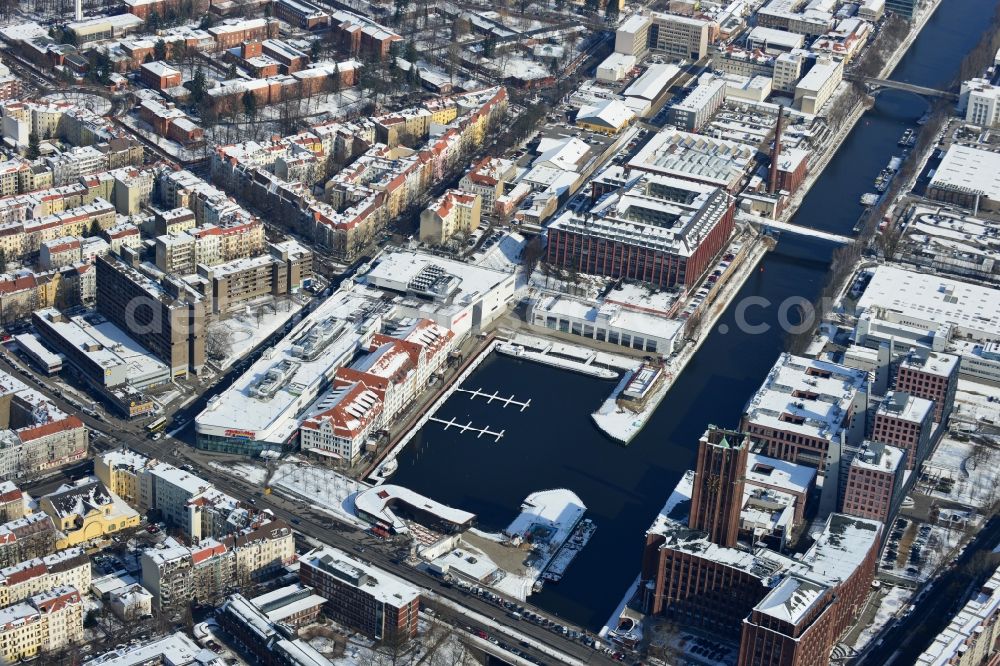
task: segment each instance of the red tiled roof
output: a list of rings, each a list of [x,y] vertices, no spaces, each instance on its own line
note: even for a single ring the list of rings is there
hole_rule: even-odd
[[[77,416],[69,416],[60,420],[18,430],[17,433],[22,442],[30,441],[57,433],[83,427],[83,423]]]

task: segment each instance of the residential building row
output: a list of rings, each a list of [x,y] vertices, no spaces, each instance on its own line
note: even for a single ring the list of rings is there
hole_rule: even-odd
[[[259,205],[281,211],[284,222],[346,262],[354,259],[378,238],[389,221],[414,202],[464,154],[483,142],[487,128],[493,125],[508,104],[505,88],[493,88],[452,97],[451,109],[424,111],[355,125],[335,123],[316,127],[307,132],[267,145],[254,142],[218,148],[212,159],[212,178],[223,187]],[[325,183],[327,203],[316,200],[310,193],[311,186],[325,175],[326,155],[353,161],[352,165]],[[377,142],[377,136],[391,142],[407,136],[427,137],[431,123],[447,118],[456,113],[439,135],[419,150]]]
[[[89,442],[88,432],[82,421],[74,415],[66,414],[41,393],[29,387],[10,375],[0,373],[0,467],[0,476],[7,480],[39,475],[85,458],[87,454]]]

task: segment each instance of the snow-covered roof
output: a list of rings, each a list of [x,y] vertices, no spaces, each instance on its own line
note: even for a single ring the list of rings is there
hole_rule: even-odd
[[[578,123],[583,122],[602,125],[615,130],[620,129],[635,118],[635,113],[618,100],[613,99],[591,106],[587,106],[580,109],[576,119]]]
[[[910,318],[942,325],[952,325],[974,332],[989,339],[1000,339],[1000,290],[957,280],[928,272],[911,271],[895,265],[879,265],[874,269],[874,273],[867,287],[855,306],[855,313],[859,315],[868,310],[879,308],[900,313]]]
[[[533,525],[541,524],[558,528],[573,528],[586,511],[586,507],[580,498],[570,490],[564,489],[553,489],[533,493],[526,498],[522,504],[521,512],[504,531],[508,534],[514,536],[521,536],[528,532]]]
[[[1000,200],[1000,154],[990,151],[954,143],[948,149],[928,187],[968,193],[980,193],[992,200]]]
[[[876,412],[876,418],[881,415],[922,425],[926,419],[933,413],[934,405],[933,401],[908,394],[901,391],[889,391]]]
[[[825,602],[828,587],[800,577],[792,575],[786,577],[765,596],[754,609],[781,621],[795,624],[812,608],[817,604]]]
[[[300,557],[300,562],[306,566],[310,566],[333,575],[342,583],[350,584],[379,601],[386,603],[394,607],[401,607],[419,598],[419,591],[407,582],[335,548],[325,547],[310,552]]]
[[[784,353],[778,359],[762,386],[750,400],[745,411],[745,418],[756,425],[831,440],[835,438],[844,426],[848,413],[858,393],[866,389],[867,372],[824,361]]]
[[[351,359],[374,322],[366,313],[376,317],[378,310],[374,295],[361,290],[342,289],[328,298],[276,345],[267,352],[224,392],[211,400],[206,408],[195,420],[198,433],[223,435],[234,432],[251,440],[284,443],[299,426],[297,418],[329,380],[337,368]]]
[[[355,509],[373,519],[384,522],[398,532],[406,532],[408,528],[404,520],[395,514],[391,507],[395,503],[402,503],[419,511],[428,513],[443,521],[459,527],[468,527],[475,521],[475,514],[451,507],[429,498],[405,487],[391,484],[387,484],[362,490],[354,498]]]
[[[817,472],[816,468],[806,465],[802,465],[753,453],[748,453],[745,481],[750,484],[770,486],[800,494],[805,494],[815,481]]]
[[[681,71],[677,65],[671,64],[651,64],[646,71],[633,82],[622,94],[628,97],[637,97],[651,101],[657,98],[670,83]]]
[[[543,165],[566,171],[576,171],[590,151],[590,146],[585,142],[575,137],[563,137],[558,139],[544,138],[539,142],[538,149],[541,154],[531,163],[536,166]]]
[[[955,663],[961,663],[962,655],[968,652],[973,645],[983,640],[989,640],[995,635],[992,629],[1000,612],[1000,567],[998,567],[987,582],[967,601],[965,605],[951,620],[947,627],[939,633],[931,644],[916,660],[916,666],[944,666]],[[983,649],[982,654],[989,654],[993,646],[988,644]]]
[[[173,666],[212,666],[223,663],[220,657],[199,647],[191,638],[181,632],[176,633],[133,647],[120,647],[85,662],[86,666],[142,666],[152,663],[161,663]]]

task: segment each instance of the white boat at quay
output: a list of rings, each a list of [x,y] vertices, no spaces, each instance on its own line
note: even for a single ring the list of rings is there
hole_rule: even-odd
[[[387,478],[393,474],[398,468],[398,460],[395,458],[391,458],[380,466],[379,471],[381,477]]]
[[[585,362],[558,357],[547,353],[530,350],[521,345],[504,342],[496,345],[496,351],[502,354],[584,374],[604,379],[615,379],[618,375],[614,371]]]

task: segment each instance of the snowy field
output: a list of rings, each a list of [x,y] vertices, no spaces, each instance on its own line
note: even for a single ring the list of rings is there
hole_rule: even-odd
[[[517,233],[507,233],[499,241],[485,252],[480,252],[473,256],[473,264],[506,272],[513,272],[519,269],[521,255],[527,243],[525,237]]]
[[[955,400],[955,408],[953,412],[953,417],[957,416],[964,420],[986,421],[988,423],[1000,423],[1000,388],[964,379],[959,379]]]
[[[951,435],[945,435],[931,456],[924,464],[920,487],[922,491],[936,498],[952,501],[983,512],[1000,498],[1000,443],[996,437],[987,437],[974,435],[964,442]]]

